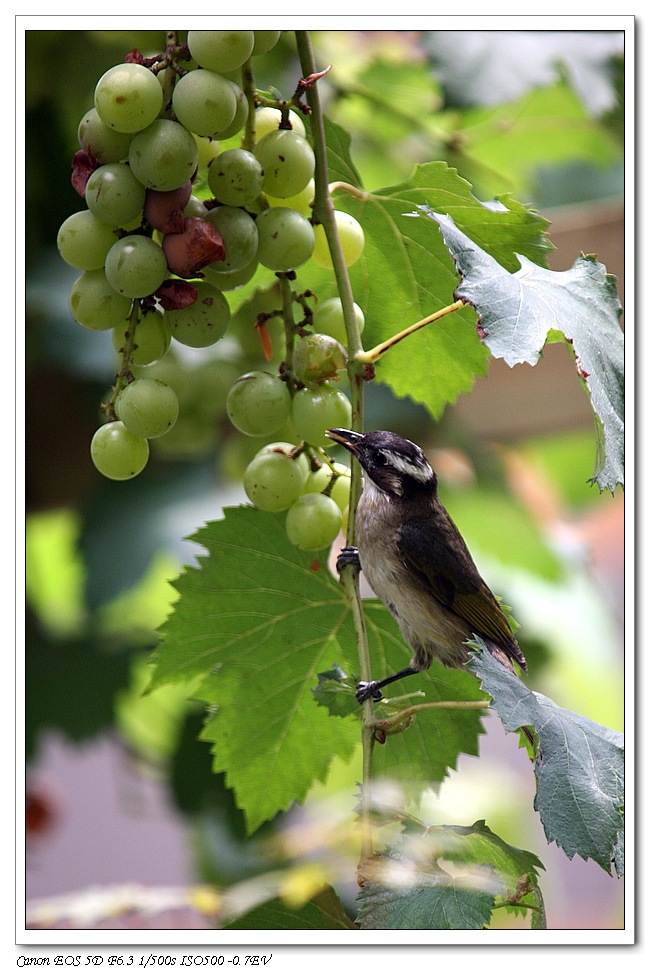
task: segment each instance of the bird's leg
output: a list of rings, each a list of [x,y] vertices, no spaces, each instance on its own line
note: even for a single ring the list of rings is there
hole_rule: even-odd
[[[411,667],[407,667],[396,673],[379,681],[375,680],[367,682],[363,681],[356,684],[356,697],[358,702],[361,703],[371,696],[374,701],[382,700],[383,695],[380,689],[402,678],[413,675],[420,672]]]
[[[359,556],[357,547],[353,546],[345,546],[340,552],[337,558],[336,564],[337,572],[341,572],[342,568],[348,565],[352,565],[360,568]]]

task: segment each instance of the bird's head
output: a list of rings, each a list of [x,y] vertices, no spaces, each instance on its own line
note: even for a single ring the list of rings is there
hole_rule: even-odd
[[[358,460],[367,475],[380,490],[393,497],[406,497],[423,490],[434,492],[437,487],[436,475],[420,447],[414,443],[392,432],[383,430],[361,433],[341,428],[334,428],[327,431],[327,436],[348,449]]]

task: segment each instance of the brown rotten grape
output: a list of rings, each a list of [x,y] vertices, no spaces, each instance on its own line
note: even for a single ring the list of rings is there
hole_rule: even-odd
[[[210,264],[225,259],[225,250],[221,235],[216,227],[210,221],[197,217],[186,219],[182,233],[165,234],[162,245],[169,269],[172,273],[184,278],[195,277],[200,270]]]
[[[191,196],[192,184],[190,180],[178,188],[168,191],[147,190],[144,207],[144,216],[152,227],[164,234],[179,234],[185,229],[185,221],[184,210]]]

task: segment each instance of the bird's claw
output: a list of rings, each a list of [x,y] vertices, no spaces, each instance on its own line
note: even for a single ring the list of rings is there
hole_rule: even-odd
[[[355,546],[345,546],[340,552],[337,558],[336,564],[337,572],[341,572],[342,568],[348,565],[352,565],[356,567],[360,567],[360,563],[359,559],[358,550]]]
[[[367,699],[371,697],[373,701],[378,702],[383,698],[382,692],[377,685],[377,681],[362,681],[356,684],[356,696],[358,703],[362,703]]]

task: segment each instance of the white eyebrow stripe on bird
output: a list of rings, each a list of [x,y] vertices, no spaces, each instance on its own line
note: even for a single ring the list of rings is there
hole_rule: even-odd
[[[431,467],[425,459],[421,462],[408,460],[404,455],[388,450],[381,450],[389,465],[409,476],[423,483],[429,480],[433,477],[433,471]]]

